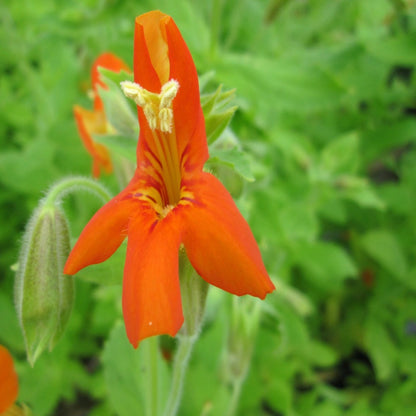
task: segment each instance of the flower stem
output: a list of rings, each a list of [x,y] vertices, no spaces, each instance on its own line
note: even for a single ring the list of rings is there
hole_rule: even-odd
[[[150,368],[149,374],[148,393],[148,416],[158,416],[158,393],[159,389],[158,380],[159,365],[158,356],[158,337],[151,337],[147,340],[148,356],[148,360]]]
[[[238,377],[240,378],[236,378],[233,382],[232,391],[232,395],[226,416],[233,416],[235,415],[238,408],[238,405],[241,393],[242,386],[244,381],[244,377]]]
[[[106,188],[97,181],[85,177],[79,176],[71,176],[63,179],[54,184],[49,191],[45,199],[45,205],[48,206],[54,205],[60,202],[63,198],[63,197],[72,192],[80,190],[85,190],[90,192],[94,194],[104,201],[104,202],[108,202],[112,197]]]
[[[165,411],[164,416],[175,416],[178,410],[181,398],[184,379],[186,373],[187,367],[194,343],[197,337],[195,336],[181,336],[179,339],[179,343],[177,351],[176,350],[173,366],[173,371],[171,389],[168,399]]]

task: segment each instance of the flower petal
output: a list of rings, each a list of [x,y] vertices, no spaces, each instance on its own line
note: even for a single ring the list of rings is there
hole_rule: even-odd
[[[229,292],[238,295],[249,294],[263,299],[266,295],[274,290],[274,286],[270,279],[264,266],[258,246],[247,223],[238,210],[232,198],[220,181],[210,174],[204,172],[199,179],[189,186],[194,196],[194,202],[185,210],[186,214],[186,227],[184,231],[183,241],[188,256],[193,266],[200,276],[209,283]]]
[[[98,70],[99,67],[103,67],[112,71],[117,72],[124,70],[127,72],[131,72],[129,68],[126,63],[112,53],[107,52],[100,55],[94,62],[91,70],[91,74],[92,84],[94,91],[94,110],[102,111],[104,108],[102,101],[98,93],[98,86],[107,89],[107,86],[102,82],[100,78],[100,74]]]
[[[169,19],[166,24],[166,34],[168,46],[170,67],[170,79],[176,79],[179,83],[180,87],[176,97],[173,102],[173,108],[178,149],[180,156],[186,149],[185,165],[189,165],[188,170],[202,169],[205,162],[208,158],[208,150],[205,129],[205,124],[200,101],[199,83],[196,68],[190,52],[180,32],[173,19]]]
[[[132,199],[130,190],[132,185],[133,180],[128,187],[101,208],[96,213],[88,223],[83,230],[72,250],[66,262],[63,273],[71,275],[75,274],[81,269],[89,265],[99,263],[104,261],[112,255],[124,240],[127,234],[127,227],[130,214],[136,205]]]
[[[137,17],[135,23],[134,52],[134,81],[139,84],[144,88],[155,93],[159,93],[162,85],[168,81],[167,75],[163,73],[163,69],[166,73],[166,64],[168,65],[166,50],[166,43],[162,36],[160,28],[160,19],[166,16],[162,13],[157,11],[153,11]],[[160,79],[161,75],[163,79]]]
[[[171,17],[158,11],[152,11],[136,18],[136,25],[134,47],[134,80],[144,88],[155,93],[160,93],[161,86],[171,79],[179,81],[179,90],[173,102],[174,124],[178,153],[187,171],[201,169],[208,157],[208,150],[206,141],[205,124],[200,103],[199,86],[197,72],[190,52],[175,23]],[[137,155],[141,161],[145,156],[147,146],[154,153],[152,133],[149,128],[142,109],[138,107],[138,113],[141,130]]]
[[[13,404],[17,397],[18,393],[18,380],[17,375],[15,371],[12,358],[10,354],[6,348],[0,345],[0,413],[4,412]]]
[[[74,108],[74,114],[80,136],[86,149],[93,159],[93,177],[98,178],[102,169],[107,173],[112,173],[112,162],[107,148],[101,144],[93,142],[92,134],[101,134],[106,133],[106,122],[104,113],[99,111],[93,112],[76,105]]]
[[[123,285],[123,311],[127,335],[132,345],[136,348],[141,340],[150,336],[164,334],[175,335],[182,325],[183,319],[178,272],[178,253],[181,235],[181,217],[174,215],[173,211],[160,221],[153,209],[144,202],[129,225],[127,252]]]

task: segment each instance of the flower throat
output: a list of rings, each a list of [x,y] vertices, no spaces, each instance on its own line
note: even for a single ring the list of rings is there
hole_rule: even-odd
[[[142,108],[153,138],[154,147],[151,151],[155,153],[147,156],[152,159],[157,158],[152,165],[163,182],[160,191],[160,204],[163,212],[167,212],[173,207],[177,205],[180,199],[181,183],[181,177],[180,162],[177,147],[172,103],[177,94],[179,87],[179,83],[172,79],[163,85],[159,94],[151,92],[142,87],[138,84],[130,81],[121,82],[121,87],[125,95]]]

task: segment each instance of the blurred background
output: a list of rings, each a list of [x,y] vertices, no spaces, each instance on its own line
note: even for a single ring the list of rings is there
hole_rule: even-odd
[[[49,0],[8,0],[0,3],[0,343],[8,347],[15,358],[21,386],[19,400],[28,404],[36,415],[97,415],[130,414],[108,366],[119,358],[106,339],[120,329],[120,285],[98,285],[99,277],[76,279],[76,302],[66,334],[53,352],[44,354],[32,369],[26,362],[24,346],[13,305],[13,272],[24,227],[37,203],[51,184],[67,174],[91,175],[91,161],[78,136],[73,116],[73,104],[89,107],[90,65],[101,52],[112,51],[132,66],[134,17],[155,8],[172,15],[190,48],[200,75],[211,72],[210,85],[236,89],[237,111],[230,126],[248,157],[254,182],[241,182],[238,203],[261,247],[265,264],[278,289],[264,301],[260,328],[255,339],[253,358],[242,392],[238,415],[350,415],[408,415],[416,413],[416,146],[416,2],[412,0],[271,0],[153,1],[93,0],[64,2]],[[226,343],[227,301],[219,300],[226,305],[218,310],[208,305],[207,327],[198,344],[190,368],[180,415],[221,415],[221,404],[229,395],[223,361],[215,355]],[[86,194],[66,201],[73,236],[77,235],[100,203]],[[101,180],[116,194],[115,178],[104,176]]]

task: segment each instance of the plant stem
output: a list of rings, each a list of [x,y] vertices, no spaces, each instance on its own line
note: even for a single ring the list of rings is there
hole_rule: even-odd
[[[158,354],[158,338],[154,336],[149,338],[147,343],[148,353],[148,357],[150,369],[149,373],[148,406],[148,416],[158,416],[158,393],[159,389],[158,376],[159,369]]]
[[[106,188],[97,181],[85,177],[79,176],[75,176],[71,177],[68,177],[54,184],[49,191],[45,199],[45,206],[54,205],[62,200],[64,196],[74,191],[79,190],[85,190],[90,192],[94,194],[104,201],[104,202],[108,202],[112,197]]]
[[[244,379],[244,377],[240,377],[236,379],[235,379],[233,383],[233,387],[231,400],[228,409],[227,416],[233,416],[235,415],[238,408],[239,398],[240,400],[241,391]]]
[[[179,339],[179,345],[175,355],[173,366],[173,371],[171,389],[168,399],[165,411],[164,416],[175,416],[178,410],[181,398],[184,379],[186,372],[189,359],[195,341],[197,337],[195,336],[181,336]]]

